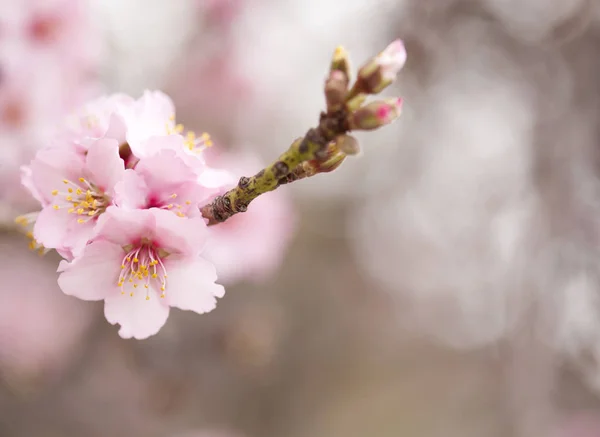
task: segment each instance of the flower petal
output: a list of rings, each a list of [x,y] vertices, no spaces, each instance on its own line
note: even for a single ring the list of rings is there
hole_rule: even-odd
[[[148,188],[142,176],[132,169],[127,169],[125,172],[121,181],[115,185],[114,192],[115,196],[114,201],[119,207],[133,209],[146,207],[147,203]]]
[[[165,190],[170,186],[177,185],[193,180],[197,177],[190,167],[186,165],[184,161],[176,155],[175,151],[169,150],[162,150],[150,157],[141,160],[136,166],[136,172],[143,175],[149,185],[150,190]]]
[[[118,334],[123,338],[134,338],[140,340],[144,339],[156,334],[165,324],[169,314],[169,307],[163,303],[161,299],[156,295],[152,294],[150,299],[146,301],[146,294],[142,292],[134,293],[134,296],[119,294],[106,299],[104,311],[107,321],[113,325],[118,323],[121,327]]]
[[[113,113],[109,118],[108,127],[104,137],[117,140],[119,145],[124,143],[126,138],[126,130],[127,130],[125,122],[122,117],[118,115]]]
[[[33,233],[36,240],[46,248],[54,249],[62,246],[65,239],[74,216],[65,209],[56,210],[51,206],[47,206],[39,214],[34,227]]]
[[[96,241],[85,247],[81,256],[70,263],[62,262],[59,266],[59,271],[63,270],[58,279],[58,284],[65,294],[74,296],[84,300],[102,300],[112,295],[121,294],[117,285],[120,271],[120,267],[124,252],[120,246],[106,241]]]
[[[134,155],[140,158],[153,156],[161,151],[168,150],[173,151],[176,153],[182,153],[184,145],[184,138],[180,135],[166,135],[162,136],[153,136],[137,143],[129,143],[131,149]]]
[[[64,188],[63,179],[76,179],[82,175],[84,163],[80,156],[73,147],[68,146],[63,148],[50,148],[41,150],[37,153],[36,157],[31,163],[31,181],[34,185],[38,194],[42,196],[45,201],[49,203],[53,201],[52,191],[56,189],[61,190]]]
[[[220,298],[224,296],[225,290],[223,286],[214,282],[217,278],[216,270],[213,264],[202,258],[198,257],[190,260],[174,260],[170,262],[167,257],[166,267],[168,271],[168,278],[166,294],[165,298],[170,306],[176,307],[183,310],[190,310],[200,314],[212,311],[216,306],[216,297]]]
[[[112,139],[101,139],[94,142],[89,148],[86,159],[87,168],[91,175],[92,182],[105,192],[112,193],[115,185],[122,179],[125,170],[124,166],[124,162],[119,155],[119,145],[117,141]]]
[[[156,228],[153,240],[161,247],[171,253],[179,253],[194,256],[199,255],[207,242],[208,234],[206,223],[202,217],[192,218],[181,218],[169,211],[155,208],[149,210],[152,213],[156,221]]]
[[[153,234],[154,226],[154,218],[150,210],[128,209],[111,206],[98,219],[95,230],[95,238],[107,240],[122,246],[133,243],[143,237],[149,236]]]

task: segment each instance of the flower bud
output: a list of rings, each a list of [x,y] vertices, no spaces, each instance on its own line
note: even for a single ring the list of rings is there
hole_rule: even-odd
[[[407,56],[402,40],[396,40],[389,45],[380,53],[369,61],[359,70],[357,83],[356,84],[357,92],[362,92],[370,94],[376,94],[380,92],[394,81],[398,73],[405,64]]]
[[[368,104],[351,114],[348,121],[352,130],[373,130],[388,124],[397,119],[401,115],[402,101],[401,97],[394,99],[388,99],[380,101],[376,101]]]
[[[344,73],[338,70],[332,70],[329,75],[325,83],[325,94],[328,110],[333,111],[339,109],[343,106],[348,89],[348,78]]]
[[[339,167],[343,162],[347,156],[343,152],[338,152],[324,162],[319,162],[317,166],[318,170],[317,173],[325,173],[333,171]]]
[[[330,71],[339,71],[343,73],[346,77],[349,82],[350,78],[350,63],[348,54],[344,48],[338,45],[333,55],[331,64]]]
[[[341,135],[336,138],[336,144],[339,150],[346,155],[357,155],[360,151],[360,147],[357,139],[352,136],[348,135]]]

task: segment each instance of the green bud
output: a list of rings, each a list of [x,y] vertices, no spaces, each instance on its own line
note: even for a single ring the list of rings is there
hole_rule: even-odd
[[[360,153],[360,147],[357,139],[352,136],[348,135],[342,135],[337,137],[335,141],[338,149],[346,155],[356,155]]]

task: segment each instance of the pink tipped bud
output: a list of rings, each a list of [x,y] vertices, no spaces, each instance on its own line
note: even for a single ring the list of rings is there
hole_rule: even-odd
[[[402,107],[403,100],[399,97],[394,99],[388,99],[380,101],[376,101],[368,104],[351,114],[349,121],[352,130],[372,130],[383,126],[389,124],[395,120],[400,116]]]
[[[403,41],[398,39],[393,42],[384,49],[376,58],[377,61],[381,69],[382,76],[386,79],[393,81],[406,62],[407,56]]]
[[[402,40],[396,40],[389,45],[381,52],[364,65],[359,71],[357,82],[355,86],[357,88],[353,94],[360,92],[371,94],[377,94],[392,83],[396,78],[398,73],[403,67],[406,61],[407,57],[406,51]]]

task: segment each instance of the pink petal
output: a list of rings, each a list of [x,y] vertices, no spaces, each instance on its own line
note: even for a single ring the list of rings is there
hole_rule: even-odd
[[[23,186],[27,189],[34,198],[36,200],[42,204],[42,207],[46,206],[47,202],[43,198],[43,197],[34,184],[31,172],[31,167],[27,166],[23,166],[20,168],[21,172],[21,182]]]
[[[69,258],[71,259],[80,255],[94,234],[95,222],[93,219],[85,223],[77,223],[76,221],[72,221],[67,234],[61,245],[62,247],[56,249],[61,249],[68,254],[65,258]]]
[[[147,202],[148,188],[142,176],[135,171],[130,169],[124,171],[125,172],[121,181],[115,185],[114,191],[115,195],[114,202],[120,207],[133,209],[146,207]]]
[[[200,254],[208,238],[208,232],[206,224],[203,218],[187,218],[179,217],[170,211],[153,208],[149,210],[153,215],[156,221],[156,229],[154,239],[160,246],[169,252],[174,253],[181,253],[193,256]]]
[[[216,306],[216,298],[220,298],[224,296],[225,290],[223,286],[215,283],[217,276],[215,267],[209,262],[202,258],[198,257],[197,258],[188,260],[172,260],[170,263],[168,257],[166,267],[168,272],[168,276],[166,294],[165,298],[170,306],[185,310],[189,310],[201,314],[212,311]]]
[[[164,150],[171,150],[177,153],[182,153],[184,146],[184,138],[180,135],[165,135],[163,136],[153,136],[137,143],[129,143],[133,154],[139,158],[149,157]]]
[[[113,325],[118,323],[121,327],[118,334],[124,339],[133,338],[140,340],[144,339],[156,334],[165,324],[169,314],[169,309],[156,294],[151,294],[150,299],[146,301],[146,294],[143,292],[135,293],[133,297],[128,294],[123,295],[120,293],[105,300],[105,306],[104,311],[107,321]]]
[[[116,140],[108,139],[101,139],[94,142],[90,147],[87,154],[86,161],[88,170],[91,174],[91,179],[99,188],[108,193],[112,193],[115,185],[122,179],[125,170],[123,161],[119,155],[119,145]]]
[[[95,234],[96,238],[107,240],[121,246],[127,245],[135,242],[141,238],[152,235],[154,228],[154,218],[150,210],[131,210],[114,206],[110,206],[99,218],[96,225]]]
[[[67,209],[63,209],[55,210],[51,205],[44,208],[39,214],[34,227],[34,237],[39,243],[48,248],[57,248],[62,246],[69,230],[70,225],[74,219],[73,214],[69,214]]]
[[[150,190],[162,189],[163,187],[177,185],[193,180],[197,177],[190,167],[186,165],[184,161],[176,155],[175,151],[171,150],[161,150],[155,155],[141,160],[136,167],[136,172],[144,176],[149,186]]]
[[[83,254],[68,265],[61,263],[58,268],[63,272],[59,275],[58,282],[59,286],[65,294],[74,296],[84,300],[101,300],[121,292],[117,285],[122,259],[125,254],[121,247],[107,241],[96,241],[85,247]]]
[[[105,134],[105,138],[113,139],[117,141],[119,145],[125,143],[126,137],[126,126],[125,122],[122,117],[116,114],[111,114],[109,121],[107,130]]]
[[[31,171],[31,181],[34,185],[38,193],[49,203],[53,201],[52,191],[56,189],[61,190],[64,188],[63,179],[76,179],[82,175],[84,163],[80,155],[76,153],[75,149],[70,147],[63,148],[55,148],[40,150],[30,165]]]

